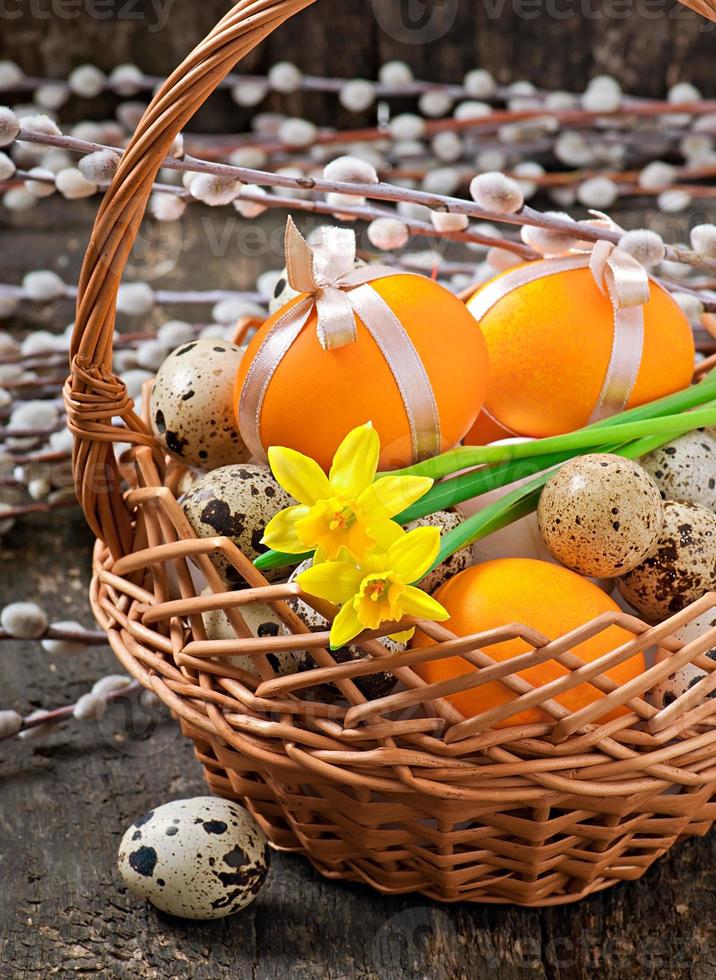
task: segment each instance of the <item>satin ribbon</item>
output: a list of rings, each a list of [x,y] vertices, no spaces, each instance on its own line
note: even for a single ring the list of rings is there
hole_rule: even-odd
[[[286,227],[285,240],[288,283],[295,291],[306,294],[273,324],[255,355],[246,377],[239,401],[239,425],[243,440],[254,456],[265,458],[260,432],[260,418],[267,390],[275,371],[315,311],[317,336],[323,350],[335,350],[357,341],[356,316],[360,319],[380,349],[391,371],[402,399],[410,430],[413,458],[415,462],[436,455],[441,450],[441,436],[438,410],[431,384],[421,360],[405,329],[392,310],[370,285],[372,281],[397,274],[394,270],[380,264],[354,268],[356,248],[354,231],[348,229],[330,228],[324,230],[321,242],[312,248],[305,240],[289,216]]]
[[[609,297],[613,313],[612,348],[601,390],[588,422],[594,422],[624,410],[632,393],[643,355],[644,335],[643,304],[649,300],[649,277],[643,266],[632,256],[608,241],[601,240],[594,243],[583,243],[588,250],[561,256],[557,256],[516,268],[506,273],[482,289],[469,303],[469,308],[478,321],[500,300],[514,290],[544,277],[582,268],[588,268],[601,292]],[[595,222],[584,222],[619,230],[605,214],[593,212],[599,219]]]

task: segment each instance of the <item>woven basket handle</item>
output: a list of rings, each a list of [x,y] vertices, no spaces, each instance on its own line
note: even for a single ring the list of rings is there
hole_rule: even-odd
[[[113,441],[151,446],[160,457],[155,438],[136,413],[121,380],[112,373],[112,351],[117,295],[121,277],[140,225],[157,174],[177,135],[238,61],[288,18],[311,4],[315,0],[240,0],[163,84],[150,103],[122,157],[118,170],[100,205],[79,280],[75,326],[71,347],[71,372],[64,390],[68,424],[74,436],[73,468],[76,491],[87,520],[94,533],[106,543],[115,559],[132,549],[132,525],[121,491],[121,480],[112,445]]]

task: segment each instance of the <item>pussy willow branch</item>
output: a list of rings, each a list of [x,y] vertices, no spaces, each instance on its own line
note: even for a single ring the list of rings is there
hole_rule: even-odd
[[[397,186],[384,182],[364,184],[332,181],[307,176],[295,177],[205,160],[187,155],[179,159],[168,157],[162,163],[167,168],[185,172],[208,173],[250,184],[349,195],[384,201],[420,204],[432,210],[460,214],[482,221],[515,225],[527,225],[565,232],[587,241],[605,240],[615,243],[619,241],[619,233],[587,224],[546,215],[526,205],[514,214],[499,214],[481,209],[472,201]],[[77,140],[66,136],[54,136],[23,129],[18,136],[18,140],[66,148],[81,153],[110,148],[100,144]],[[716,270],[716,260],[709,260],[689,249],[667,246],[665,255],[668,259],[690,265]],[[330,214],[336,211],[348,213],[347,207],[331,208]],[[501,247],[509,247],[500,239],[493,243]],[[300,209],[292,197],[290,207]],[[266,204],[266,198],[256,199]]]
[[[30,729],[47,725],[53,725],[72,718],[76,703],[48,710],[46,714],[36,717],[24,717],[22,726],[19,731],[11,735],[0,736],[0,741],[16,737],[22,732]],[[102,698],[108,703],[138,692],[143,688],[137,680],[131,680],[125,686],[109,691]]]

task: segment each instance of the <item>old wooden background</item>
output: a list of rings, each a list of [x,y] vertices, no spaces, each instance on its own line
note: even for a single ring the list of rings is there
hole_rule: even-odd
[[[381,978],[578,980],[594,977],[616,980],[647,977],[711,980],[716,974],[713,922],[716,915],[716,837],[686,842],[637,883],[625,884],[575,906],[541,911],[464,905],[443,908],[420,897],[383,898],[362,887],[326,883],[300,858],[276,854],[268,883],[253,906],[232,919],[213,923],[183,923],[156,912],[124,891],[113,862],[122,831],[135,816],[166,800],[203,793],[204,786],[191,749],[165,714],[151,715],[128,702],[116,704],[99,724],[64,726],[42,741],[0,743],[0,977],[28,979],[75,976],[166,978]],[[703,22],[674,3],[580,0],[403,3],[390,0],[356,3],[323,0],[284,28],[246,66],[257,69],[286,56],[310,72],[373,77],[380,62],[395,56],[409,60],[418,76],[454,82],[476,64],[490,68],[502,82],[525,77],[542,86],[578,88],[594,73],[611,71],[629,90],[659,96],[677,79],[690,79],[714,96],[713,37]],[[58,78],[88,59],[106,69],[127,60],[154,74],[166,73],[227,8],[217,0],[5,0],[0,9],[0,56],[18,60],[28,73]],[[87,601],[91,540],[79,513],[67,512],[59,518],[28,517],[0,542],[0,605],[17,598],[39,598],[52,618],[92,623]],[[238,218],[227,236],[225,216],[197,213],[180,230],[144,234],[141,254],[130,264],[129,277],[148,276],[160,286],[250,286],[258,270],[280,264],[268,223],[263,248],[242,247]],[[18,282],[30,267],[52,267],[70,281],[76,276],[96,202],[56,202],[17,218],[0,211],[0,281]],[[48,657],[36,643],[3,643],[0,652],[0,705],[24,711],[72,702],[101,675],[116,669],[107,647],[67,659]],[[220,97],[197,121],[197,127],[225,131],[243,125],[246,117]],[[33,309],[33,322],[61,329],[72,316],[69,306]],[[103,100],[70,105],[67,112],[101,119],[113,105]],[[335,102],[317,99],[310,112],[339,125],[348,121],[328,111]],[[182,311],[165,309],[152,315],[158,321]],[[296,98],[287,105],[299,113],[306,105]]]

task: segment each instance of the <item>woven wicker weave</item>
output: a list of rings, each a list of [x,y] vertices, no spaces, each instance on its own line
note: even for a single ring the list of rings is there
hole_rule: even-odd
[[[477,636],[457,639],[442,625],[421,624],[436,643],[432,648],[388,654],[372,633],[363,643],[364,658],[339,666],[327,649],[327,633],[310,634],[284,601],[300,593],[295,585],[270,585],[226,537],[196,539],[174,495],[183,471],[163,458],[146,418],[136,414],[120,380],[110,371],[117,288],[158,168],[175,135],[237,61],[283,21],[313,0],[242,0],[159,90],[140,124],[100,209],[82,273],[66,401],[75,443],[74,463],[78,496],[97,538],[91,600],[120,663],[169,707],[193,741],[212,790],[245,801],[277,848],[303,852],[327,877],[363,881],[387,893],[418,891],[437,899],[548,905],[572,901],[624,879],[636,879],[681,836],[706,833],[714,817],[716,702],[705,696],[716,687],[716,666],[703,653],[716,642],[716,629],[685,647],[673,638],[673,632],[714,604],[710,594],[655,628],[624,614],[604,616],[553,642],[526,624],[513,623]],[[444,696],[498,678],[518,696],[513,702],[465,720]],[[702,666],[708,677],[679,700],[659,712],[643,698],[647,689],[686,661]],[[570,651],[577,643],[616,622],[634,633],[635,640],[586,666]],[[459,653],[480,669],[465,677],[426,686],[411,669],[416,662]],[[675,652],[671,664],[660,664],[620,688],[603,673],[656,644]],[[240,613],[246,603],[267,601],[288,627],[287,636],[252,638]],[[310,649],[316,668],[299,674],[276,677],[267,655],[280,649]],[[389,668],[401,682],[396,693],[367,702],[355,679]],[[599,701],[571,715],[555,697],[587,679],[605,693]],[[568,669],[565,677],[535,689],[513,672],[555,658]],[[201,612],[223,608],[237,633],[234,640],[207,641]],[[253,588],[227,592],[209,556],[222,552]],[[491,660],[490,645],[519,635],[531,650],[508,665]],[[540,706],[547,721],[526,726],[496,727],[527,706]],[[227,664],[227,655],[255,654],[256,675]],[[111,443],[133,443],[119,468]],[[614,720],[600,721],[619,704],[629,709]],[[197,567],[210,590],[197,589]]]

